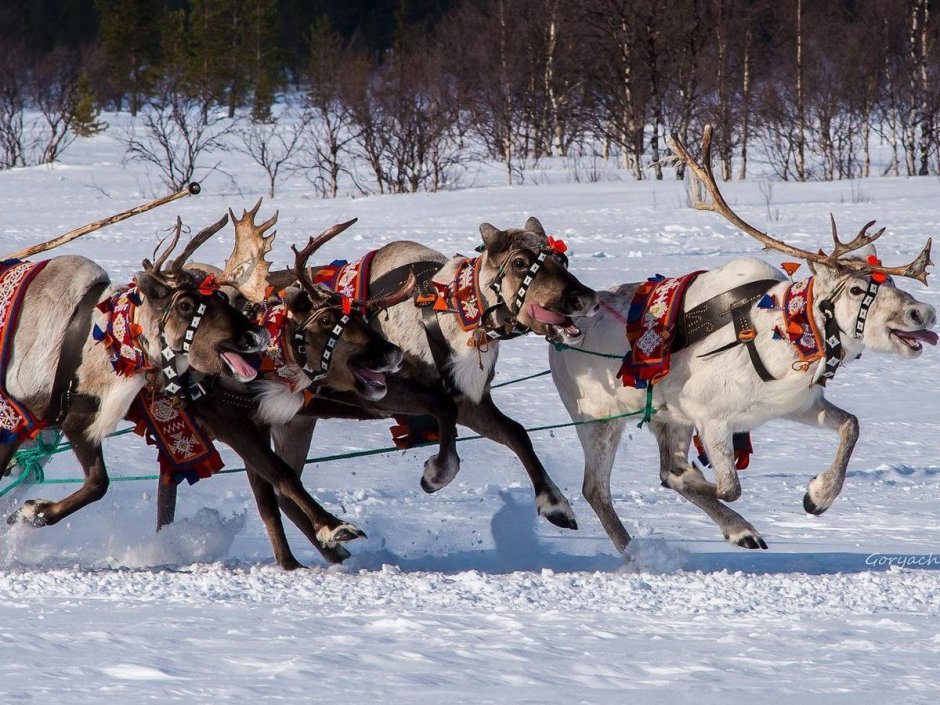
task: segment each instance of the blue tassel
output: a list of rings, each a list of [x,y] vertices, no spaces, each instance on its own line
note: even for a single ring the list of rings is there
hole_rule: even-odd
[[[344,266],[349,263],[345,260],[338,259],[331,262],[330,266],[340,267]]]
[[[653,283],[662,281],[666,278],[664,275],[657,273],[657,274],[653,276],[648,278],[648,281]]]
[[[772,309],[777,308],[773,297],[769,294],[765,294],[757,303],[757,307],[761,309]]]
[[[105,332],[96,324],[93,328],[93,333],[92,333],[94,340],[99,341],[103,340],[105,336]]]
[[[779,340],[784,339],[782,335],[779,331],[779,329],[775,328],[773,334],[772,338],[775,340]]]

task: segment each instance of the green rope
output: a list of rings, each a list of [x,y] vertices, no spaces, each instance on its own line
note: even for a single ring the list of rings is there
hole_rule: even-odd
[[[34,483],[43,483],[45,479],[43,469],[44,462],[54,453],[61,452],[59,443],[61,436],[61,431],[55,430],[52,435],[51,439],[47,440],[44,432],[36,436],[31,446],[15,451],[12,467],[19,466],[22,472],[9,484],[0,490],[0,498],[31,479]],[[69,444],[61,444],[67,449]]]
[[[491,389],[500,388],[543,376],[551,373],[551,370],[545,370],[540,372],[527,376],[492,385],[491,384]]]
[[[551,343],[557,351],[561,352],[568,350],[579,352],[585,354],[611,359],[622,360],[624,356],[621,354],[609,354],[588,350],[578,347],[571,346],[560,342]]]
[[[597,418],[558,424],[545,425],[528,428],[526,432],[534,432],[571,427],[620,419],[643,414],[645,420],[647,415],[656,412],[647,405],[645,409]],[[395,445],[381,448],[307,458],[305,464],[332,462],[340,460],[383,454],[400,450]],[[159,475],[119,476],[110,478],[111,482],[153,480],[159,480]],[[43,484],[75,484],[82,483],[84,479],[70,478],[50,479],[44,478],[36,482]],[[246,468],[232,468],[222,470],[217,474],[228,474],[245,472]],[[457,438],[455,442],[462,442],[482,439],[483,436],[475,435]],[[410,447],[415,448],[435,445],[435,442],[416,444]],[[68,448],[67,444],[63,444],[66,448],[56,450],[55,453]],[[12,488],[7,488],[4,492]]]

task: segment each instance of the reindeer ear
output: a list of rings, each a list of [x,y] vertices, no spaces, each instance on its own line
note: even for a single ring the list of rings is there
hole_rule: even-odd
[[[538,219],[534,217],[529,217],[525,223],[524,230],[531,232],[534,232],[542,237],[546,237],[546,233],[542,225]]]
[[[875,245],[873,243],[869,243],[866,247],[861,250],[860,253],[861,257],[866,259],[870,257],[874,257],[877,258],[877,253]]]
[[[284,290],[284,300],[288,310],[296,316],[303,316],[310,313],[313,309],[313,305],[307,293],[300,286],[292,286]]]
[[[146,271],[139,271],[135,277],[139,291],[148,299],[157,300],[168,298],[171,292],[170,287]]]
[[[485,250],[493,254],[501,252],[508,249],[511,243],[511,238],[507,232],[499,230],[487,222],[480,225],[480,232],[485,246]]]

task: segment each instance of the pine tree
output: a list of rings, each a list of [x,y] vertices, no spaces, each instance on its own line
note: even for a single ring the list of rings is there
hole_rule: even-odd
[[[248,64],[252,82],[253,93],[252,104],[252,119],[258,121],[266,121],[270,119],[270,112],[279,82],[278,19],[276,0],[247,0],[246,27],[246,39],[245,44],[248,50]]]
[[[164,4],[148,0],[95,0],[95,6],[101,18],[100,37],[108,68],[109,78],[117,94],[118,110],[122,107],[124,95],[129,98],[129,107],[132,115],[136,115],[143,101],[152,88],[155,78],[155,68],[160,54],[160,35],[159,26]]]
[[[71,130],[80,137],[89,137],[99,133],[107,128],[107,124],[98,120],[100,113],[87,71],[82,70],[78,78],[75,89],[75,99],[72,116]]]

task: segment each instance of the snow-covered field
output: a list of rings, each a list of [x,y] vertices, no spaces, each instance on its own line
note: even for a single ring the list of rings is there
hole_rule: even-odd
[[[572,429],[533,433],[537,450],[578,513],[579,532],[563,531],[537,518],[523,469],[508,451],[482,440],[460,444],[463,469],[453,485],[430,497],[417,485],[428,449],[313,464],[305,472],[306,486],[331,509],[367,531],[344,567],[326,569],[296,531],[290,533],[296,554],[313,568],[289,574],[276,569],[243,474],[233,472],[180,490],[179,524],[155,536],[153,482],[114,482],[107,497],[58,526],[38,530],[0,525],[0,702],[135,703],[343,702],[362,703],[878,702],[935,703],[940,682],[940,415],[937,403],[940,351],[929,349],[914,362],[867,354],[830,383],[828,396],[861,418],[862,432],[842,496],[823,517],[807,516],[800,505],[806,482],[832,460],[834,436],[779,422],[754,433],[755,454],[736,507],[767,539],[771,550],[754,553],[725,544],[707,517],[658,483],[656,447],[646,430],[634,430],[621,448],[612,480],[615,505],[635,539],[629,567],[618,557],[580,493],[582,454]],[[262,215],[280,209],[277,256],[331,223],[357,216],[361,222],[325,248],[319,259],[354,258],[392,239],[412,238],[443,251],[471,253],[480,221],[518,227],[532,214],[570,243],[572,270],[594,287],[721,264],[759,247],[717,218],[688,209],[682,184],[669,181],[574,183],[546,166],[537,186],[504,187],[498,168],[474,178],[474,187],[446,193],[320,201],[299,177],[263,206]],[[875,217],[888,228],[878,251],[887,263],[909,261],[927,236],[940,234],[937,178],[875,178],[853,183],[774,184],[769,205],[759,179],[725,186],[729,200],[748,220],[806,248],[827,245],[830,210],[847,234]],[[0,172],[0,253],[8,252],[162,194],[157,177],[138,164],[123,165],[120,145],[108,134],[77,143],[58,166]],[[178,212],[194,229],[251,204],[264,189],[262,174],[241,156],[229,155],[224,164],[239,186],[217,174],[206,180],[204,194],[127,221],[62,248],[94,258],[119,281],[129,279]],[[494,391],[503,410],[530,427],[568,421],[547,377]],[[319,456],[389,445],[388,422],[320,425],[310,455]],[[131,435],[110,440],[105,455],[114,478],[155,472],[155,453]],[[498,383],[546,369],[546,343],[533,337],[502,346]],[[70,485],[32,486],[4,501],[3,514],[27,497],[65,495]],[[47,466],[47,478],[77,478],[76,461],[64,453]],[[225,230],[199,252],[204,261],[222,262],[230,234]],[[940,307],[939,290],[903,282],[923,300]],[[226,451],[229,468],[242,463]]]

